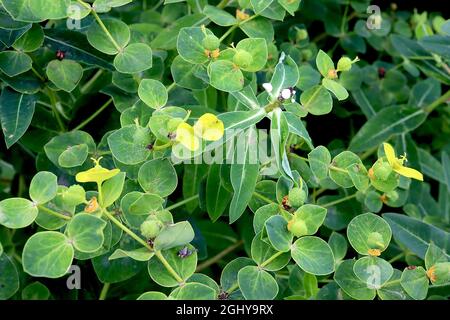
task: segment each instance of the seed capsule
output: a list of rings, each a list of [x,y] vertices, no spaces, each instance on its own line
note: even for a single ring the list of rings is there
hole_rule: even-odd
[[[218,38],[214,35],[208,35],[203,39],[202,43],[204,48],[208,50],[212,51],[218,48],[220,44],[220,42]]]
[[[299,237],[307,234],[307,228],[306,223],[302,220],[295,217],[293,219],[288,222],[287,228],[294,236]]]
[[[391,173],[392,172],[392,168],[389,163],[380,161],[373,166],[373,170],[374,176],[378,179],[383,181],[387,179]]]
[[[242,50],[237,50],[237,51],[233,58],[233,62],[238,66],[242,68],[246,68],[253,62],[253,58],[251,54],[245,50],[240,49]]]
[[[306,194],[305,191],[300,188],[296,187],[289,191],[289,195],[288,196],[289,202],[292,206],[297,207],[302,206],[306,198]]]
[[[148,239],[154,239],[160,232],[162,227],[161,222],[155,219],[150,219],[152,220],[147,220],[142,223],[140,229],[143,236]]]

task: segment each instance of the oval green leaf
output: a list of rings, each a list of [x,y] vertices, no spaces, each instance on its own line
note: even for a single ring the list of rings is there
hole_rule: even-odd
[[[72,263],[74,254],[74,250],[68,238],[62,233],[51,231],[46,231],[44,232],[38,232],[29,238],[24,247],[22,258],[24,271],[32,276],[37,277],[58,278],[64,276],[68,271]]]
[[[306,236],[295,241],[291,249],[291,254],[293,259],[302,270],[315,275],[325,275],[333,272],[335,263],[333,253],[329,245],[323,240],[317,237],[310,236]]]
[[[0,224],[12,229],[23,228],[33,223],[36,218],[38,214],[38,209],[36,205],[32,202],[26,199],[20,198],[11,198],[0,201]]]

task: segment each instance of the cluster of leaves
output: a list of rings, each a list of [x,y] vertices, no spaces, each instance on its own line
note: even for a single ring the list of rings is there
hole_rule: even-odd
[[[450,294],[450,161],[448,91],[442,90],[450,84],[450,22],[439,15],[400,10],[394,6],[377,15],[366,14],[370,1],[246,0],[167,0],[163,1],[101,0],[0,0],[0,119],[6,145],[0,161],[0,299],[96,298],[147,299],[402,299],[448,298]],[[84,291],[70,290],[54,278],[67,278],[73,264],[80,266],[83,281]],[[206,154],[220,155],[225,145],[231,159],[240,157],[239,163],[193,161]],[[269,145],[268,155],[260,155],[254,143],[258,140]]]

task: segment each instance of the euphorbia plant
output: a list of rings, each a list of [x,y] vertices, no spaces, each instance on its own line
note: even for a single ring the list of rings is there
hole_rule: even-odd
[[[0,253],[0,299],[60,298],[181,299],[414,299],[449,298],[450,161],[448,155],[448,106],[450,22],[440,15],[390,9],[375,17],[366,13],[370,1],[231,0],[214,1],[50,0],[0,0],[0,77],[1,83],[0,118],[7,149],[1,150]],[[55,279],[73,276],[75,271],[82,280],[83,292],[57,284]]]

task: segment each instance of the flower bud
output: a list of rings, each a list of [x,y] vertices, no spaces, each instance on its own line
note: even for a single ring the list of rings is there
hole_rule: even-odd
[[[308,35],[308,32],[304,29],[298,29],[296,33],[296,39],[297,41],[301,41],[307,39]]]
[[[143,236],[148,239],[152,239],[154,238],[160,233],[162,226],[161,222],[155,218],[153,219],[147,220],[142,223],[140,229]]]
[[[306,198],[306,194],[304,190],[300,188],[296,187],[289,191],[288,199],[290,204],[295,207],[300,207],[304,202]]]
[[[218,48],[220,44],[220,42],[218,38],[214,35],[208,35],[203,39],[202,43],[203,47],[208,50],[212,51]]]
[[[245,50],[240,49],[242,50],[237,50],[237,51],[233,58],[233,62],[238,66],[243,68],[247,68],[253,61],[253,58],[251,54]]]

